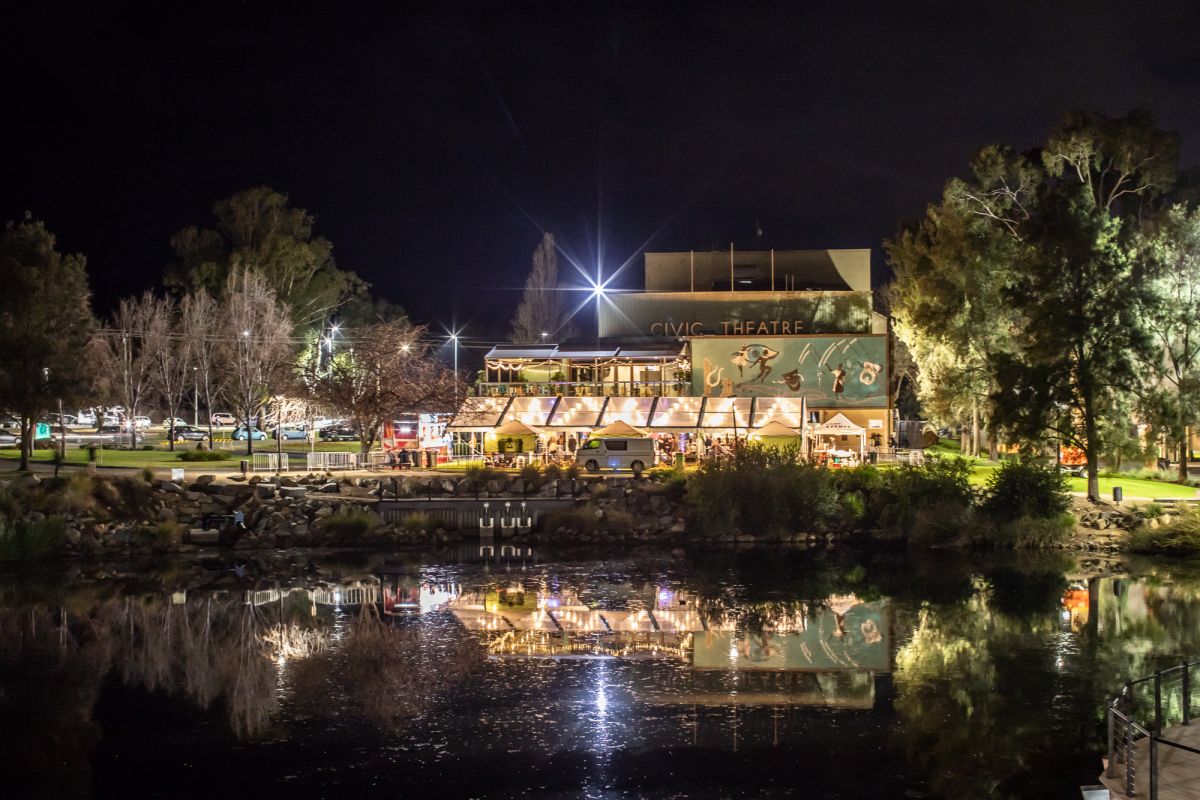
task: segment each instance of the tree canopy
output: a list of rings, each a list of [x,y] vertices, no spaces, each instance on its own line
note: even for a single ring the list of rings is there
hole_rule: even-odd
[[[204,289],[215,296],[222,292],[231,273],[239,269],[250,269],[262,276],[277,298],[287,306],[294,324],[301,329],[318,324],[337,308],[365,292],[366,284],[351,272],[341,270],[335,264],[331,243],[325,238],[313,235],[314,219],[306,210],[290,206],[288,196],[266,186],[259,186],[218,201],[213,208],[216,224],[214,228],[188,227],[176,233],[170,241],[177,260],[167,272],[167,286],[181,290]]]

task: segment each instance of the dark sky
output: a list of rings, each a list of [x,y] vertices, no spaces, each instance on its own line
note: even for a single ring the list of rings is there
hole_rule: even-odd
[[[0,217],[11,220],[28,210],[47,221],[65,249],[86,253],[100,311],[121,295],[159,284],[173,230],[208,221],[214,200],[255,184],[269,183],[315,214],[339,261],[423,321],[468,323],[475,337],[501,336],[542,228],[555,231],[563,248],[594,270],[599,257],[607,274],[634,257],[618,285],[640,285],[640,247],[667,250],[748,244],[757,219],[770,245],[782,248],[870,247],[881,272],[880,241],[921,210],[986,141],[1036,146],[1066,109],[1083,105],[1113,115],[1141,106],[1184,137],[1183,163],[1200,162],[1200,12],[1194,2],[782,3],[445,2],[422,4],[223,2],[138,4],[95,2],[7,4],[0,15],[5,147],[0,165]]]

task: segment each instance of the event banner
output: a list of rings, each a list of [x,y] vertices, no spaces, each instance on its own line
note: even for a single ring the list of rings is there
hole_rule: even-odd
[[[704,669],[722,669],[841,670],[890,671],[890,657],[885,605],[873,602],[858,604],[841,614],[832,609],[819,609],[809,615],[805,630],[781,633],[766,631],[757,632],[699,631],[694,633],[692,661],[694,667]]]
[[[693,394],[712,396],[806,397],[812,407],[873,408],[888,406],[887,342],[884,335],[846,335],[841,336],[763,337],[711,337],[691,339]]]

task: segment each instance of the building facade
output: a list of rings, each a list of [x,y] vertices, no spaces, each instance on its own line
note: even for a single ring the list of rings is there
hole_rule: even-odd
[[[474,399],[451,428],[481,432],[515,418],[543,431],[595,429],[619,420],[653,433],[745,436],[773,421],[813,436],[820,446],[823,426],[831,448],[846,444],[861,449],[886,447],[892,432],[891,351],[887,320],[873,308],[869,250],[779,251],[731,251],[645,253],[645,291],[610,293],[599,298],[597,340],[584,344],[499,345],[487,354]]]

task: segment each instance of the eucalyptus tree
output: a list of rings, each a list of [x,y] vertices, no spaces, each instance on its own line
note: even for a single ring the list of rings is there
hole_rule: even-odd
[[[1153,304],[1152,267],[1139,253],[1139,237],[1144,218],[1151,214],[1173,180],[1178,153],[1178,138],[1154,128],[1149,116],[1138,111],[1116,120],[1085,112],[1069,113],[1039,153],[1043,178],[1037,191],[1014,222],[1003,185],[993,180],[974,187],[981,217],[992,219],[1018,243],[1013,280],[1003,295],[1021,321],[1014,351],[996,359],[997,386],[992,406],[1007,429],[1027,439],[1052,434],[1082,450],[1086,458],[1088,498],[1099,500],[1099,458],[1113,425],[1128,427],[1130,420],[1122,411],[1131,394],[1138,392],[1148,379],[1144,365],[1154,349],[1146,321]],[[991,203],[988,192],[1000,191],[998,202]]]
[[[1154,343],[1147,366],[1153,378],[1141,397],[1141,412],[1156,431],[1163,433],[1179,452],[1179,480],[1188,480],[1189,442],[1191,429],[1200,423],[1200,210],[1176,204],[1159,215],[1144,241],[1145,256],[1150,260],[1154,274],[1151,285],[1153,297],[1144,321]]]
[[[0,340],[4,347],[4,358],[0,360],[0,406],[18,414],[21,425],[20,469],[28,469],[33,443],[35,421],[62,401],[69,402],[82,397],[87,385],[83,354],[94,325],[83,255],[59,253],[54,236],[43,223],[27,216],[22,222],[8,222],[0,235]]]
[[[526,281],[522,297],[510,325],[510,339],[514,342],[537,342],[542,340],[544,333],[558,340],[569,337],[571,333],[568,328],[569,316],[562,289],[559,284],[557,250],[553,234],[545,233],[541,242],[533,254],[531,271]]]
[[[367,285],[351,272],[339,269],[334,261],[332,244],[326,239],[313,234],[315,218],[305,210],[291,206],[287,195],[266,186],[258,186],[235,194],[216,203],[213,210],[216,221],[215,228],[189,227],[176,233],[170,240],[177,259],[166,275],[168,286],[185,290],[204,289],[214,296],[222,292],[230,275],[239,270],[254,270],[288,309],[294,326],[303,329],[317,325],[339,307],[364,292]]]
[[[950,180],[939,203],[930,205],[921,221],[903,229],[884,245],[896,278],[888,291],[897,337],[906,346],[918,368],[918,395],[924,409],[939,421],[964,423],[964,453],[978,456],[983,420],[988,417],[988,398],[996,389],[992,360],[999,354],[1011,351],[1018,318],[1002,295],[1012,282],[1017,243],[1006,225],[1023,221],[1025,203],[1038,184],[1038,173],[1028,162],[1001,148],[985,148],[972,162],[973,181]],[[976,191],[989,186],[986,197],[992,208],[992,215],[981,215]]]

